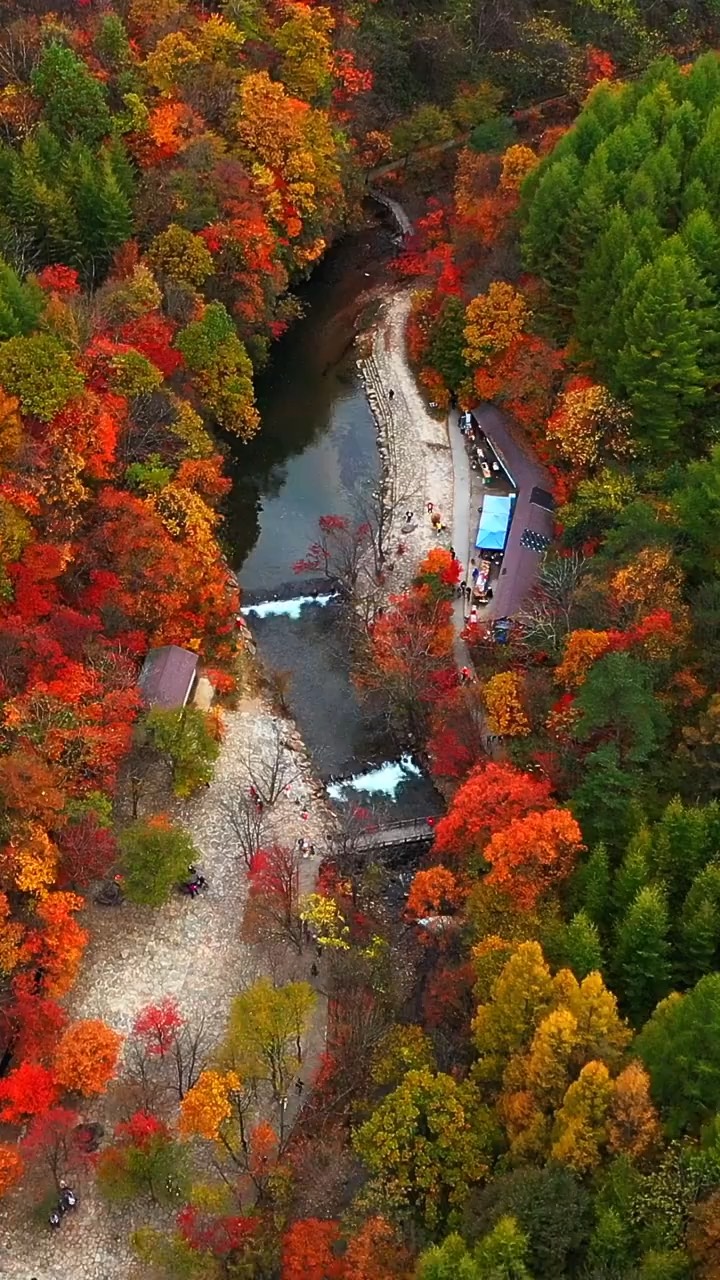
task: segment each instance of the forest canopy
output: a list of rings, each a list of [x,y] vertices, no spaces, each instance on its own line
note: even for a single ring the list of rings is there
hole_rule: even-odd
[[[713,1280],[720,1272],[720,446],[717,427],[720,380],[720,57],[699,50],[718,41],[713,6],[597,0],[573,6],[390,0],[327,4],[285,0],[0,1],[0,1125],[0,1193],[21,1204],[20,1181],[58,1191],[62,1173],[98,1173],[91,1195],[169,1210],[164,1226],[137,1230],[132,1245],[148,1275],[216,1280],[563,1280]],[[433,546],[365,624],[353,651],[358,689],[381,702],[399,741],[421,743],[445,805],[402,897],[395,874],[362,847],[369,816],[358,809],[329,846],[311,891],[301,893],[298,849],[267,837],[266,816],[289,786],[280,735],[268,789],[232,798],[227,814],[245,895],[242,945],[274,948],[266,975],[235,993],[218,1043],[168,995],[139,1011],[127,1033],[67,1011],[89,941],[90,897],[161,911],[199,852],[169,809],[210,782],[223,736],[223,710],[145,708],[137,678],[149,649],[176,645],[195,655],[228,709],[240,687],[239,592],[221,543],[228,439],[237,453],[263,429],[253,385],[275,342],[302,313],[296,290],[344,230],[361,224],[367,184],[400,195],[415,220],[387,273],[408,298],[407,353],[433,408],[495,406],[545,471],[554,502],[554,541],[503,638],[473,619],[462,632],[476,676],[457,670],[454,602],[465,567],[448,547]],[[299,572],[320,571],[344,552],[353,586],[371,547],[378,589],[389,571],[373,526],[328,513]],[[100,1154],[87,1148],[84,1113],[123,1073]],[[167,779],[168,814],[138,804],[147,762]],[[305,1081],[297,1076],[319,1017],[324,1035]]]

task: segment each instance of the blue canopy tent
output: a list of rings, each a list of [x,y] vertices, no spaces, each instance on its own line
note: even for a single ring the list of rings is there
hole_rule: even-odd
[[[504,551],[511,519],[514,498],[510,496],[499,496],[489,495],[484,498],[476,541],[476,548],[483,551]]]

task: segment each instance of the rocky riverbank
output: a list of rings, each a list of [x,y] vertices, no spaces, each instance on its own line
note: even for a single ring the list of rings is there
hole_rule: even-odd
[[[366,350],[357,363],[377,427],[377,437],[383,472],[383,490],[386,507],[391,514],[387,548],[392,568],[387,589],[392,593],[404,590],[412,579],[422,558],[435,546],[450,547],[453,505],[453,465],[446,420],[433,417],[419,389],[407,356],[405,333],[411,302],[411,290],[401,289],[383,295],[372,327],[365,336]],[[445,530],[435,531],[428,512],[429,503],[444,516]],[[412,532],[405,532],[407,511],[413,512]]]

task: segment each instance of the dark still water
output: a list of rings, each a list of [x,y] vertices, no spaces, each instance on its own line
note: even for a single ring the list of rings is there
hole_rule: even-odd
[[[374,424],[355,365],[354,334],[370,288],[384,280],[388,261],[395,249],[390,230],[373,221],[364,230],[347,237],[329,253],[301,294],[305,315],[273,349],[272,362],[257,387],[263,429],[255,441],[236,450],[231,472],[234,484],[226,527],[231,557],[244,593],[243,605],[307,593],[307,583],[294,578],[292,567],[316,537],[319,517],[327,513],[352,515],[355,498],[377,485],[379,467]],[[297,616],[248,617],[265,663],[290,675],[288,703],[323,777],[364,773],[391,757],[392,749],[363,712],[350,679],[348,655],[337,620],[337,605],[309,603],[294,611]],[[428,781],[404,770],[393,800],[383,789],[385,778],[369,780],[377,792],[349,791],[346,796],[380,811],[392,807],[393,817],[435,809],[438,801]]]
[[[317,518],[326,513],[349,514],[354,496],[377,480],[378,464],[374,425],[355,367],[354,331],[368,289],[382,278],[392,246],[391,236],[381,225],[371,224],[365,231],[349,236],[328,254],[301,293],[305,316],[273,347],[271,364],[256,386],[263,428],[254,441],[237,451],[232,471],[234,487],[228,530],[244,590],[270,593],[293,580],[292,566],[317,536]]]

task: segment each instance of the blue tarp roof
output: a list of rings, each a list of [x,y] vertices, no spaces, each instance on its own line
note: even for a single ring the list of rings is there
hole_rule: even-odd
[[[498,496],[488,495],[484,498],[475,547],[482,550],[504,550],[511,517],[513,499],[509,496]]]

